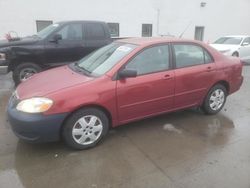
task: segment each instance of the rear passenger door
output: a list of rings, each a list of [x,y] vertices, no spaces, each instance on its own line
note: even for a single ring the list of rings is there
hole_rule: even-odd
[[[211,55],[202,47],[195,44],[189,43],[174,43],[172,46],[175,63],[175,108],[180,109],[178,108],[183,108],[193,106],[195,106],[200,103],[203,99],[212,83],[214,83],[214,76],[216,73],[216,66]]]
[[[90,53],[95,50],[110,43],[110,38],[108,37],[104,27],[102,23],[86,23],[84,24],[85,42],[85,51],[87,54]]]

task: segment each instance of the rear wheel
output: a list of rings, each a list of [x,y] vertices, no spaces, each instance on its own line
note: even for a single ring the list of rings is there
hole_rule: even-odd
[[[80,150],[89,148],[93,147],[100,142],[107,133],[109,128],[109,121],[105,113],[102,111],[98,109],[94,108],[86,108],[78,111],[73,114],[69,117],[65,123],[63,128],[62,133],[63,138],[67,145],[75,149],[80,149]]]
[[[223,85],[219,84],[218,84],[214,86],[209,90],[207,97],[206,95],[206,97],[202,107],[203,111],[207,114],[215,114],[219,112],[223,107],[226,101],[227,94],[227,90],[226,89]]]
[[[13,73],[13,79],[15,83],[15,85],[19,85],[18,84],[24,81],[34,74],[39,72],[42,71],[42,68],[39,66],[33,63],[23,63],[14,68]]]

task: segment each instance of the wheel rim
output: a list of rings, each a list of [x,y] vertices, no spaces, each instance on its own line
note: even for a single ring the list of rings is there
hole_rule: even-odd
[[[209,103],[211,109],[215,111],[219,110],[222,106],[224,104],[225,98],[225,94],[223,90],[221,89],[217,89],[211,94],[210,98]]]
[[[100,119],[97,117],[93,115],[89,115],[81,118],[74,124],[72,131],[72,135],[74,140],[79,144],[84,145],[88,145],[93,143],[99,139],[101,135],[103,129],[103,125]]]
[[[34,74],[38,72],[33,68],[25,68],[21,70],[20,73],[20,77],[19,77],[22,82],[26,80]]]

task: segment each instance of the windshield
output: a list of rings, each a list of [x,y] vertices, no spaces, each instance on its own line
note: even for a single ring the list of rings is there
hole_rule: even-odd
[[[75,65],[84,71],[85,71],[89,74],[97,76],[100,76],[104,74],[117,64],[120,60],[136,48],[136,45],[131,44],[119,43],[112,43],[108,45],[103,47],[96,51],[85,57],[76,64]]]
[[[241,43],[242,39],[243,38],[237,37],[223,37],[221,38],[220,38],[213,43],[216,44],[222,44],[235,45],[239,45]]]
[[[44,39],[45,38],[58,28],[59,24],[53,24],[51,25],[50,25],[39,32],[37,34],[38,37]]]

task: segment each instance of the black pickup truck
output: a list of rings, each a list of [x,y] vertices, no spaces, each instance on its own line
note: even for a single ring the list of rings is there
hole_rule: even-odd
[[[0,72],[4,73],[13,72],[13,79],[16,85],[33,74],[47,69],[77,61],[96,49],[108,44],[112,42],[107,24],[99,21],[69,21],[65,22],[60,22],[51,25],[34,35],[29,37],[20,38],[19,40],[2,43],[0,43]]]

